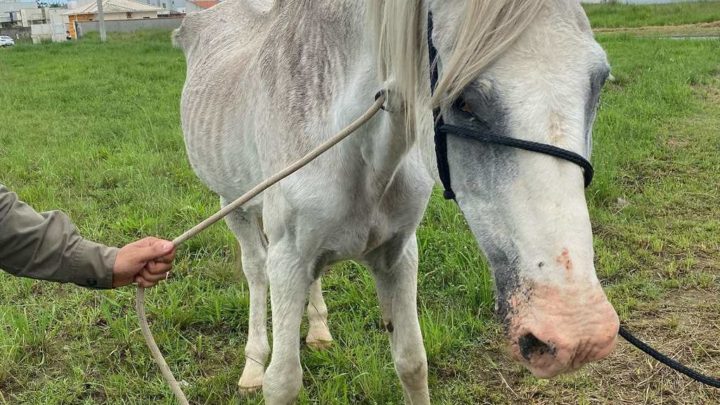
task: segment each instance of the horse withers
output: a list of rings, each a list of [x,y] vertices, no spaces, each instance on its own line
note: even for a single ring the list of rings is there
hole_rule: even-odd
[[[353,136],[226,219],[242,248],[242,266],[250,288],[250,316],[245,368],[239,383],[244,392],[262,387],[267,404],[293,403],[303,385],[299,353],[299,330],[308,293],[309,344],[321,348],[331,342],[319,276],[328,265],[350,259],[366,264],[375,278],[383,319],[390,333],[393,357],[407,403],[429,404],[426,358],[416,308],[418,252],[415,235],[437,176],[432,144],[432,109],[439,106],[447,123],[470,127],[480,125],[505,136],[553,145],[590,157],[591,129],[602,83],[609,72],[605,54],[594,39],[582,7],[574,0],[429,0],[423,1],[361,0],[228,0],[209,10],[189,15],[173,38],[186,54],[188,69],[182,100],[182,121],[189,158],[196,174],[227,203],[254,185],[294,161],[360,115],[380,89],[388,89],[387,113],[379,114]],[[498,312],[505,323],[513,354],[539,377],[552,377],[608,355],[615,344],[619,318],[605,297],[594,270],[591,227],[583,189],[583,172],[577,166],[553,157],[450,137],[446,151],[457,201],[492,268],[496,284]],[[434,98],[430,96],[427,49],[428,15],[432,13],[434,23],[433,38],[441,77]],[[273,334],[272,357],[269,366],[266,309],[268,285],[270,289]]]

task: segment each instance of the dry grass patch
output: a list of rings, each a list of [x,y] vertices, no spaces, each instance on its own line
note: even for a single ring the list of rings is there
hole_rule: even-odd
[[[595,28],[594,32],[600,34],[626,34],[641,37],[720,37],[720,21],[714,21],[716,22],[678,25],[658,26],[630,27],[614,28]]]

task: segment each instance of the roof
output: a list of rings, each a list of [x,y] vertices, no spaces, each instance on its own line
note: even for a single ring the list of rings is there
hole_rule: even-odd
[[[219,4],[219,0],[195,0],[197,1],[190,1],[198,7],[204,9],[208,9],[215,6],[215,5]]]
[[[103,0],[103,10],[104,14],[111,13],[144,12],[161,11],[162,9],[131,0]],[[64,14],[69,15],[92,14],[97,14],[98,12],[97,2],[93,1],[86,5],[78,8],[69,10]]]

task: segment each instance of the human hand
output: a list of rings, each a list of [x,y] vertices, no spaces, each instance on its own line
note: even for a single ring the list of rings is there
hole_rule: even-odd
[[[113,288],[125,286],[136,282],[140,287],[149,288],[154,286],[169,275],[175,255],[175,247],[171,242],[153,237],[148,237],[125,246],[118,251],[113,269]]]

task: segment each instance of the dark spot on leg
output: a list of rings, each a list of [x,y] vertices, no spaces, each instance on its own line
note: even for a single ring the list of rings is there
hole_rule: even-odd
[[[544,262],[539,262],[538,265],[539,268],[543,268],[545,264]]]

